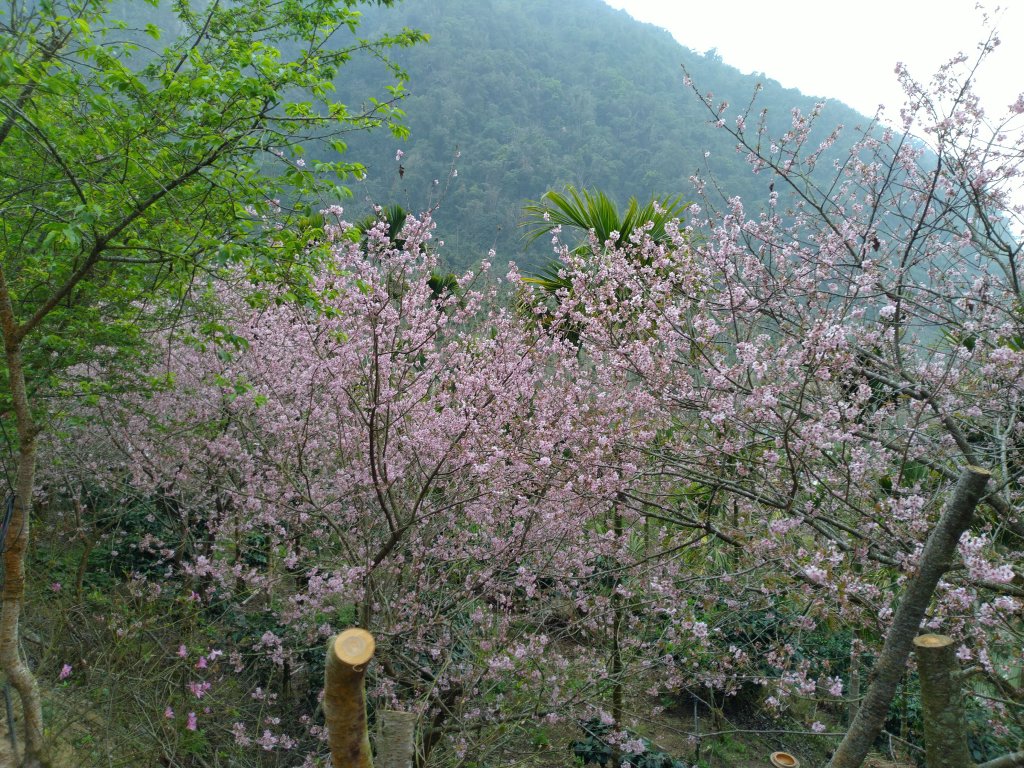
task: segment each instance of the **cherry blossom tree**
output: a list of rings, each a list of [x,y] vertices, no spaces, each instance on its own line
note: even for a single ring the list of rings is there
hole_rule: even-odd
[[[131,20],[118,19],[108,0],[55,0],[51,2],[9,3],[0,12],[0,189],[0,330],[4,351],[0,364],[0,419],[10,450],[3,464],[10,492],[5,495],[2,609],[0,613],[0,668],[19,694],[24,717],[25,765],[34,768],[47,763],[40,690],[19,644],[38,439],[65,400],[55,393],[68,385],[66,367],[91,356],[128,358],[138,350],[138,324],[151,297],[182,296],[194,275],[242,259],[297,275],[306,265],[288,262],[286,249],[254,258],[260,245],[237,212],[245,202],[267,210],[275,199],[316,194],[364,170],[348,160],[323,162],[304,170],[301,142],[317,137],[330,140],[343,131],[397,124],[404,72],[389,64],[396,82],[360,113],[328,97],[340,67],[363,50],[386,62],[388,49],[425,39],[411,29],[372,40],[355,37],[360,17],[355,3],[314,0],[276,4],[175,2],[163,16],[171,31],[147,22],[159,2],[119,4]],[[281,173],[267,173],[265,163],[279,161]]]
[[[1019,99],[1002,119],[990,121],[971,89],[973,73],[997,43],[994,37],[983,46],[977,63],[957,56],[925,87],[900,70],[908,99],[899,133],[880,116],[865,128],[848,158],[829,154],[841,127],[817,142],[809,139],[825,105],[806,115],[794,110],[790,131],[771,138],[755,101],[736,115],[711,95],[693,90],[766,184],[762,203],[729,199],[721,207],[704,179],[693,177],[699,191],[708,193],[688,225],[667,226],[669,245],[638,233],[626,246],[608,240],[582,255],[556,243],[565,288],[558,322],[581,328],[581,347],[649,392],[659,437],[646,447],[651,481],[624,494],[635,513],[670,524],[705,541],[704,581],[689,602],[705,608],[698,633],[711,635],[716,654],[700,656],[698,675],[687,652],[662,659],[668,686],[689,686],[701,678],[727,692],[751,677],[770,686],[769,707],[782,708],[788,696],[841,695],[842,683],[825,662],[805,655],[798,636],[841,625],[876,653],[926,564],[924,543],[955,480],[969,464],[987,468],[996,477],[960,545],[960,559],[943,563],[934,599],[923,598],[924,624],[960,638],[962,658],[974,660],[991,686],[1020,700],[1007,676],[1019,662],[1021,593],[1015,569],[1021,542],[1021,369],[1024,359],[1019,272],[1021,212],[1018,190],[1024,149]],[[772,629],[748,648],[739,647],[737,624],[770,613]],[[986,699],[997,732],[1013,722],[1012,704]],[[873,735],[853,754],[843,745],[833,764],[859,765]],[[901,628],[901,671],[920,617]]]
[[[215,649],[240,673],[259,670],[267,681],[251,695],[303,701],[303,722],[232,721],[238,749],[285,750],[316,732],[313,702],[324,639],[348,623],[364,626],[377,637],[379,666],[369,676],[371,703],[416,712],[421,759],[436,764],[505,759],[540,723],[593,718],[620,758],[646,750],[630,713],[686,692],[715,705],[741,697],[806,721],[807,733],[825,733],[849,703],[849,652],[883,659],[873,679],[899,680],[912,636],[922,627],[953,637],[997,737],[1019,727],[1021,691],[1009,674],[1019,667],[1024,592],[1020,586],[1024,337],[1019,280],[1021,210],[1014,197],[1023,165],[1019,99],[1003,121],[990,121],[970,90],[975,64],[958,57],[924,87],[900,71],[909,98],[897,130],[881,116],[863,129],[849,157],[832,156],[834,137],[810,139],[825,108],[794,114],[786,135],[770,138],[755,103],[739,113],[695,91],[766,184],[764,201],[715,200],[705,179],[693,178],[705,198],[680,220],[566,245],[557,226],[549,230],[558,264],[548,285],[482,270],[439,282],[430,215],[354,229],[332,207],[322,236],[331,258],[314,279],[315,306],[239,275],[210,285],[208,309],[233,346],[212,345],[193,323],[159,337],[160,362],[143,373],[167,384],[147,397],[107,395],[57,444],[52,479],[73,500],[85,481],[146,502],[153,518],[136,543],[135,585],[154,601],[179,592],[211,621],[244,618],[246,630]],[[834,766],[858,765],[881,727],[891,695],[878,687],[833,758]],[[200,731],[225,714],[183,707],[175,701],[183,729]],[[192,697],[215,697],[186,647]]]
[[[369,628],[377,638],[379,664],[370,683],[374,701],[421,715],[420,744],[425,759],[439,745],[460,755],[504,748],[507,729],[528,731],[538,718],[597,717],[608,707],[608,644],[618,647],[619,666],[640,654],[625,639],[627,627],[611,629],[613,600],[639,601],[616,574],[649,552],[636,549],[631,513],[613,529],[606,521],[640,471],[628,458],[653,436],[644,422],[644,392],[630,392],[557,335],[534,333],[525,317],[505,300],[506,286],[484,269],[439,289],[430,217],[410,218],[393,241],[386,217],[367,230],[354,229],[335,208],[325,212],[333,259],[314,287],[327,309],[295,305],[278,290],[238,282],[217,287],[214,322],[231,328],[234,347],[214,346],[192,331],[163,337],[161,363],[144,374],[169,381],[164,391],[104,399],[73,439],[56,444],[55,477],[108,485],[119,494],[159,502],[147,534],[135,543],[146,561],[137,574],[140,588],[159,574],[162,589],[177,589],[203,604],[267,616],[266,629],[223,651],[240,670],[255,655],[271,666],[280,691],[320,686],[309,672],[325,638],[351,622]],[[295,737],[281,727],[260,746],[289,747]],[[239,744],[250,744],[260,726],[234,724]],[[649,565],[653,575],[674,565]]]

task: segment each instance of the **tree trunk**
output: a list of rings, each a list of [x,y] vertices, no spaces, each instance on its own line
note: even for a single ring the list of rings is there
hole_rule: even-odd
[[[30,537],[31,509],[36,461],[36,438],[39,430],[32,418],[27,395],[21,348],[15,332],[6,300],[0,310],[11,396],[17,424],[18,446],[17,473],[11,515],[3,544],[3,564],[4,580],[0,613],[0,668],[19,694],[21,700],[25,727],[25,747],[24,768],[39,768],[46,765],[45,748],[40,692],[34,675],[20,653],[20,618],[24,603],[25,581],[25,559]]]
[[[418,718],[415,713],[386,710],[381,713],[377,742],[376,768],[412,768],[415,750],[415,726]]]
[[[860,703],[860,654],[857,645],[858,641],[855,637],[851,644],[849,684],[849,702],[847,726],[850,727],[856,718]]]
[[[978,765],[977,768],[1019,768],[1024,765],[1024,751],[1020,751],[1011,753]]]
[[[887,635],[880,655],[871,673],[871,681],[857,715],[829,763],[831,768],[859,768],[882,728],[898,684],[903,675],[914,640],[939,580],[948,569],[960,538],[969,525],[976,507],[992,474],[980,467],[968,466],[962,473],[958,483],[937,524],[929,536],[922,553],[917,573],[911,577]]]
[[[353,628],[340,633],[329,643],[326,656],[324,698],[323,702],[333,768],[372,768],[373,764],[367,726],[364,684],[366,666],[374,654],[375,644],[373,636],[363,629]]]
[[[623,667],[620,640],[623,616],[622,596],[619,592],[620,580],[617,572],[612,585],[611,603],[613,612],[612,621],[612,642],[610,672],[613,687],[612,692],[611,714],[614,721],[614,727],[618,730],[623,730]],[[617,544],[621,542],[623,528],[621,515],[616,507],[614,513],[613,526]]]
[[[957,679],[958,667],[954,653],[954,640],[946,635],[926,634],[915,638],[914,643],[920,679],[926,753],[925,762],[927,768],[961,768],[972,765],[973,761],[968,748],[959,681]]]

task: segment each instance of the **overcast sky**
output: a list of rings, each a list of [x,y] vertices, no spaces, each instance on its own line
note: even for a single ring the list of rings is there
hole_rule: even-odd
[[[668,29],[680,43],[700,53],[716,47],[723,60],[745,73],[762,72],[786,86],[798,88],[807,95],[834,97],[871,116],[882,102],[895,117],[902,103],[902,92],[895,80],[894,65],[901,60],[919,80],[927,80],[939,65],[960,51],[972,54],[985,33],[975,0],[857,0],[840,5],[826,0],[689,0],[606,0],[611,7],[624,9],[635,18]],[[995,2],[986,3],[1002,43],[983,71],[979,90],[989,113],[1001,113],[1024,89],[1024,0],[1003,0],[1007,8],[995,12]]]

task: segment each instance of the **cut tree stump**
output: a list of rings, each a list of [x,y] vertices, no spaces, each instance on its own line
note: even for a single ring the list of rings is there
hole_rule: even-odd
[[[330,641],[327,650],[323,704],[333,768],[372,768],[373,764],[367,725],[364,682],[366,667],[375,652],[375,641],[370,633],[363,629],[353,628],[344,631]]]
[[[955,641],[947,636],[935,634],[924,634],[914,639],[921,689],[926,754],[925,761],[927,768],[963,768],[974,764],[968,748],[960,685],[957,676],[959,672],[955,654]]]
[[[917,571],[908,581],[885,637],[882,649],[870,673],[871,682],[861,702],[854,719],[829,762],[829,768],[860,768],[883,726],[899,682],[905,672],[908,657],[913,648],[913,643],[939,581],[949,568],[961,537],[971,524],[975,509],[982,498],[991,473],[984,468],[969,465],[963,471],[935,526],[929,534],[919,561]]]
[[[377,746],[376,768],[412,768],[415,754],[415,729],[417,718],[416,713],[390,710],[386,710],[380,713],[380,727],[378,731]]]

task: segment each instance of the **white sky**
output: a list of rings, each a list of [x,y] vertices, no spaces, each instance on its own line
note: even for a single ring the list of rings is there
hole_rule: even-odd
[[[870,117],[883,102],[891,118],[897,115],[903,100],[894,72],[895,63],[903,61],[917,80],[926,82],[939,66],[960,51],[972,55],[986,35],[975,0],[847,0],[842,3],[824,0],[604,0],[612,7],[625,10],[635,18],[669,30],[680,43],[700,53],[715,47],[725,62],[746,73],[760,72],[788,87],[796,87],[807,95],[837,98]],[[986,4],[1002,43],[980,74],[978,90],[988,114],[1001,115],[1024,89],[1024,0],[1004,0],[1000,10],[992,0]]]

